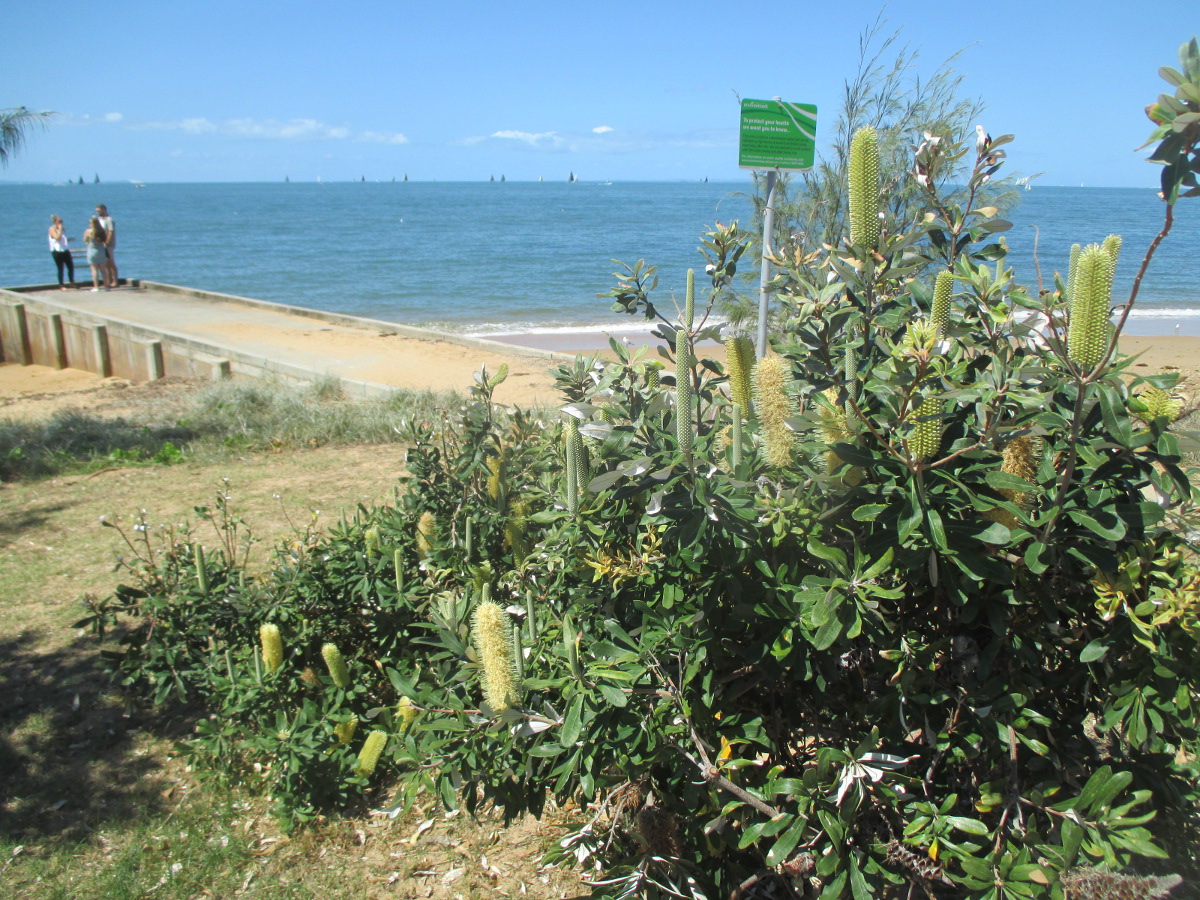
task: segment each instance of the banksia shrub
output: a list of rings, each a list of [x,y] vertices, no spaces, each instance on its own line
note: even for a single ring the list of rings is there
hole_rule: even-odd
[[[263,661],[267,671],[272,672],[276,671],[283,665],[283,646],[280,631],[277,625],[270,623],[260,626],[260,638]]]
[[[691,454],[694,446],[695,394],[692,382],[692,363],[689,337],[685,329],[679,329],[676,334],[676,427],[678,443],[682,452],[687,455]]]
[[[940,271],[937,275],[930,318],[939,338],[944,337],[949,320],[950,300],[952,292],[954,276],[951,271]]]
[[[368,735],[359,753],[355,771],[358,776],[367,777],[373,774],[378,764],[379,759],[386,744],[388,735],[383,731],[375,730]]]
[[[861,245],[873,249],[877,246],[880,234],[879,203],[880,179],[880,157],[877,131],[872,127],[866,126],[855,133],[852,139],[848,164],[848,190],[851,244],[855,246]]]
[[[515,706],[519,700],[516,678],[515,647],[509,617],[502,607],[491,601],[484,601],[477,605],[474,616],[474,637],[480,660],[485,700],[492,711],[497,714]]]
[[[915,461],[926,461],[936,455],[941,445],[944,423],[940,417],[944,410],[944,404],[942,400],[932,397],[925,400],[911,416],[914,426],[908,438],[909,452]]]
[[[344,690],[349,688],[351,684],[351,678],[344,657],[335,644],[331,643],[325,643],[322,648],[321,653],[331,677],[337,687]]]
[[[433,552],[437,529],[436,518],[432,512],[427,511],[422,513],[418,520],[416,528],[416,543],[419,555],[423,558],[429,557]]]
[[[1031,482],[1035,482],[1043,446],[1040,438],[1023,434],[1009,442],[1002,452],[1001,471]],[[1000,489],[998,493],[1023,510],[1028,508],[1030,500],[1028,493],[1014,489]],[[1011,528],[1017,527],[1018,520],[1010,511],[995,508],[987,512],[987,518]]]
[[[350,743],[356,731],[358,723],[358,716],[352,716],[348,721],[337,723],[334,727],[334,733],[340,745],[345,745]]]
[[[732,403],[739,405],[745,415],[751,411],[751,374],[754,364],[754,346],[749,336],[742,334],[732,334],[725,339],[726,357],[726,368]]]
[[[1080,255],[1074,290],[1070,300],[1070,317],[1067,336],[1068,356],[1080,368],[1090,371],[1100,362],[1106,352],[1110,336],[1109,309],[1114,268],[1111,255],[1099,245],[1089,245]]]
[[[785,468],[791,464],[793,452],[796,442],[796,435],[786,424],[787,419],[798,414],[796,402],[786,390],[790,377],[789,365],[779,356],[767,356],[758,361],[754,374],[755,399],[767,461],[774,468]]]

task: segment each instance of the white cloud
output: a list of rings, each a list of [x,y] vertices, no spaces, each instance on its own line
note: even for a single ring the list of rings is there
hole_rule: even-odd
[[[393,133],[368,131],[358,134],[355,138],[356,141],[373,143],[396,144],[405,144],[409,143],[409,139],[402,133]]]
[[[525,143],[532,147],[540,149],[559,149],[566,143],[553,131],[541,133],[531,133],[514,130],[503,130],[492,133],[491,138],[506,140],[513,140]]]
[[[105,113],[104,118],[104,122],[115,123],[120,122],[124,118],[122,113],[115,112]]]
[[[345,126],[328,124],[317,120],[304,118],[287,120],[259,119],[246,117],[215,122],[202,117],[173,121],[144,123],[130,127],[141,129],[180,131],[191,135],[214,134],[268,140],[298,141],[353,140],[367,142],[399,144],[409,143],[408,138],[401,133],[389,133],[369,131],[357,133]]]
[[[605,125],[599,126],[592,129],[592,132],[596,134],[604,134],[613,131],[612,127]]]

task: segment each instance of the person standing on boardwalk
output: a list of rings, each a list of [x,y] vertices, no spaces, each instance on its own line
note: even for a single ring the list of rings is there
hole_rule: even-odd
[[[58,282],[60,290],[68,290],[63,281],[64,265],[68,273],[68,284],[74,285],[74,265],[69,246],[70,239],[66,234],[62,219],[57,215],[51,215],[52,223],[48,231],[49,247],[57,269]]]
[[[114,254],[116,243],[115,225],[104,204],[96,206],[96,216],[107,235],[107,242],[105,246],[107,254],[107,260],[104,271],[106,276],[105,281],[106,286],[111,288],[117,286],[118,278],[118,272]]]
[[[84,242],[87,248],[87,260],[91,270],[93,281],[93,292],[99,291],[102,279],[106,280],[108,255],[106,247],[109,236],[97,217],[92,217],[83,237]],[[109,288],[105,280],[105,291]]]

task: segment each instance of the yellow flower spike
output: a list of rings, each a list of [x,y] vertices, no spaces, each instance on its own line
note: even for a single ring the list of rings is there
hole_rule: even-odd
[[[350,743],[356,731],[358,723],[358,716],[352,716],[348,721],[337,723],[334,727],[334,733],[340,745],[345,745]]]
[[[1042,442],[1040,438],[1027,435],[1022,435],[1009,442],[1003,449],[1001,471],[1031,482],[1035,482],[1042,451]],[[1017,526],[1018,520],[1011,512],[997,508],[987,511],[986,517],[1011,529]],[[1000,494],[1023,510],[1028,508],[1030,501],[1028,493],[1013,489],[1000,489]]]
[[[260,626],[260,637],[263,660],[267,670],[271,672],[277,671],[283,665],[283,647],[279,627],[274,624],[268,623]]]
[[[491,601],[484,601],[477,605],[474,616],[474,636],[482,670],[485,699],[494,713],[498,714],[515,706],[518,701],[518,688],[516,682],[515,650],[509,617],[502,607]]]
[[[785,360],[777,356],[767,356],[758,361],[754,374],[755,399],[768,463],[775,468],[784,468],[790,465],[797,436],[786,424],[787,419],[798,414],[796,401],[785,391],[791,376]]]
[[[1182,412],[1182,403],[1177,399],[1173,398],[1162,389],[1152,386],[1147,388],[1139,395],[1139,399],[1146,405],[1146,411],[1144,417],[1147,422],[1153,422],[1163,418],[1169,423],[1175,421]]]
[[[397,713],[402,723],[403,727],[407,728],[411,726],[418,716],[420,711],[414,706],[412,702],[407,696],[402,696],[398,704]]]
[[[867,126],[858,130],[852,138],[848,163],[848,190],[851,245],[876,249],[879,240],[880,230],[879,208],[880,176],[880,157],[877,131],[873,127]]]
[[[936,455],[941,445],[944,427],[944,422],[940,417],[944,410],[944,403],[940,399],[932,397],[923,402],[911,417],[915,423],[908,440],[910,452],[915,461],[926,461]]]
[[[376,730],[371,732],[367,737],[359,753],[355,771],[358,776],[367,777],[373,774],[378,764],[379,759],[386,744],[388,735],[384,732]]]
[[[423,558],[429,557],[433,551],[437,527],[436,519],[432,512],[426,511],[418,518],[416,542],[419,555]]]
[[[337,687],[344,690],[349,688],[351,684],[351,678],[343,656],[335,644],[331,643],[325,643],[322,648],[321,652],[331,677]]]

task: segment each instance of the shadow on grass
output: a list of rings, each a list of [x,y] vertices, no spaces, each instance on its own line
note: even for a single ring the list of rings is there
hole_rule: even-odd
[[[121,464],[143,460],[154,460],[199,437],[200,433],[197,429],[176,425],[154,425],[134,423],[123,419],[104,419],[76,411],[62,411],[41,422],[0,420],[0,482],[27,477],[43,477],[98,461]]]
[[[0,638],[0,749],[0,842],[76,842],[106,824],[140,818],[164,808],[159,761],[137,749],[138,722],[115,700],[107,674],[101,670],[93,645],[83,641],[47,652],[37,649],[35,635]]]

